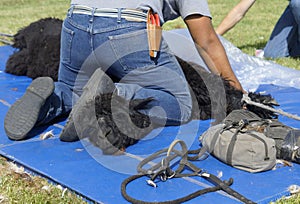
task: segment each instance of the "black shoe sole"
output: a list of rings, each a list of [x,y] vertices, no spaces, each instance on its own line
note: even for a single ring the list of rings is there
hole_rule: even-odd
[[[96,124],[91,124],[91,128],[92,127],[98,124],[96,118],[92,119],[96,115],[89,115],[91,114],[95,114],[94,108],[94,104],[88,104],[89,99],[93,101],[95,96],[100,93],[111,93],[114,91],[115,87],[112,81],[101,69],[97,69],[93,74],[87,83],[83,88],[83,92],[79,99],[73,108],[67,120],[67,122],[59,137],[61,141],[68,142],[72,142],[86,137],[84,132],[85,126],[89,124],[83,124],[84,119],[89,122],[93,122]],[[80,120],[77,119],[80,118]]]
[[[44,104],[47,98],[53,93],[54,89],[54,83],[51,77],[41,77],[32,81],[31,85],[27,89],[24,95],[11,106],[7,113],[5,118],[4,125],[5,131],[8,137],[13,140],[21,140],[26,138],[27,134],[32,130],[36,123],[38,119],[39,113],[41,108]]]
[[[72,118],[72,116],[69,116],[68,120],[65,126],[69,128],[64,128],[61,133],[59,137],[61,141],[66,142],[74,142],[79,140],[79,138],[77,134],[74,122]]]

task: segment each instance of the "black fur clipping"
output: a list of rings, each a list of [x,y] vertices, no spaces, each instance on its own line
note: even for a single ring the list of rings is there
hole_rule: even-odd
[[[13,39],[14,43],[12,46],[18,49],[18,51],[11,55],[8,60],[6,64],[5,72],[16,75],[20,75],[27,76],[34,79],[41,76],[47,76],[51,77],[55,81],[57,81],[57,77],[59,64],[60,52],[60,39],[62,23],[61,19],[51,18],[46,18],[32,23],[28,26],[20,30],[15,34]]]

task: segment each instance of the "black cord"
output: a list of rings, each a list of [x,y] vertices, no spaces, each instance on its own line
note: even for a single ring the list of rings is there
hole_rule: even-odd
[[[215,192],[216,191],[221,190],[221,188],[220,186],[216,186],[199,190],[186,196],[177,199],[166,201],[160,201],[156,202],[144,201],[136,199],[128,195],[126,190],[126,186],[131,182],[137,179],[148,175],[134,175],[124,180],[121,185],[121,192],[123,197],[128,201],[135,204],[177,204],[182,203],[197,197],[204,194],[211,192]]]
[[[246,198],[240,194],[229,187],[233,183],[233,179],[231,178],[227,181],[223,181],[216,176],[205,172],[201,169],[192,164],[189,160],[195,160],[202,157],[206,150],[205,148],[200,149],[192,151],[188,151],[186,145],[183,141],[179,140],[175,140],[169,147],[158,151],[143,160],[139,164],[137,168],[139,174],[131,176],[123,181],[121,185],[121,193],[124,198],[128,201],[132,203],[139,204],[175,204],[185,202],[201,195],[219,190],[222,190],[243,202],[247,204],[254,204],[254,202]],[[186,196],[177,199],[166,201],[156,202],[144,201],[136,199],[128,195],[126,191],[126,186],[131,182],[144,176],[147,176],[151,178],[150,180],[155,186],[154,180],[160,176],[161,180],[165,181],[169,178],[173,178],[174,177],[179,178],[193,176],[199,176],[205,179],[216,186],[199,190]],[[143,166],[154,160],[165,155],[161,162],[154,165],[148,169],[143,169]],[[176,157],[180,157],[179,167],[174,171],[171,169],[170,164],[172,160],[176,158]],[[180,151],[173,149],[178,142],[181,146],[182,150]],[[187,166],[192,172],[183,174],[182,172]],[[188,156],[189,153],[198,155],[191,157]]]

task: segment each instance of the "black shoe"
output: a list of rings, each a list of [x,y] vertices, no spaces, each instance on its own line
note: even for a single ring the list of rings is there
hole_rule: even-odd
[[[88,139],[96,146],[103,150],[103,154],[117,154],[120,152],[125,151],[127,147],[134,144],[143,137],[151,131],[154,127],[150,120],[149,116],[140,113],[137,109],[142,108],[148,104],[154,98],[141,99],[137,99],[129,101],[117,95],[111,94],[101,94],[96,97],[95,102],[96,116],[100,130],[97,134],[91,134]]]
[[[36,123],[38,119],[41,107],[43,106],[47,98],[53,93],[54,89],[54,83],[51,77],[39,77],[32,81],[31,85],[27,89],[24,95],[11,106],[7,113],[5,118],[4,125],[5,131],[8,137],[13,140],[20,140],[25,139],[28,133],[32,130]]]
[[[115,88],[114,84],[110,78],[100,69],[97,69],[93,74],[83,89],[83,93],[82,94],[74,106],[68,118],[65,126],[60,135],[60,141],[71,142],[76,141],[83,138],[87,137],[86,135],[87,125],[89,124],[89,129],[96,129],[93,126],[97,125],[97,121],[95,111],[95,103],[94,103],[96,95],[100,93],[112,93]]]
[[[73,118],[70,114],[67,120],[67,122],[59,137],[61,141],[66,142],[74,142],[79,140],[78,134],[77,134],[75,126],[73,119]]]
[[[79,139],[88,138],[91,143],[101,149],[104,154],[117,154],[121,151],[124,151],[126,147],[135,143],[153,129],[150,126],[151,122],[148,116],[139,113],[136,109],[148,104],[147,103],[153,100],[153,98],[130,101],[128,101],[121,97],[114,94],[115,86],[111,79],[100,70],[96,70],[85,87],[83,93],[72,110],[65,126],[60,136],[61,141],[75,141]]]

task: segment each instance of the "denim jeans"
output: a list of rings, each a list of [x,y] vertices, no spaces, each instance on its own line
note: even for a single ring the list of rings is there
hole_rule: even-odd
[[[61,60],[59,70],[58,82],[55,85],[55,90],[53,95],[49,99],[47,104],[51,104],[44,122],[49,121],[62,114],[66,113],[71,110],[73,104],[80,96],[85,85],[95,70],[99,68],[103,70],[112,78],[117,81],[116,86],[118,95],[128,99],[139,99],[151,97],[154,99],[139,111],[150,116],[156,123],[167,125],[177,125],[187,122],[191,116],[192,103],[188,85],[184,75],[176,59],[171,53],[166,42],[162,39],[161,49],[157,57],[152,59],[149,55],[146,26],[145,22],[128,21],[124,19],[113,18],[79,14],[72,13],[72,6],[66,18],[63,23],[61,39]]]
[[[268,42],[264,50],[264,57],[276,58],[281,57],[300,57],[300,0],[291,0],[289,4],[280,18],[276,24]]]

